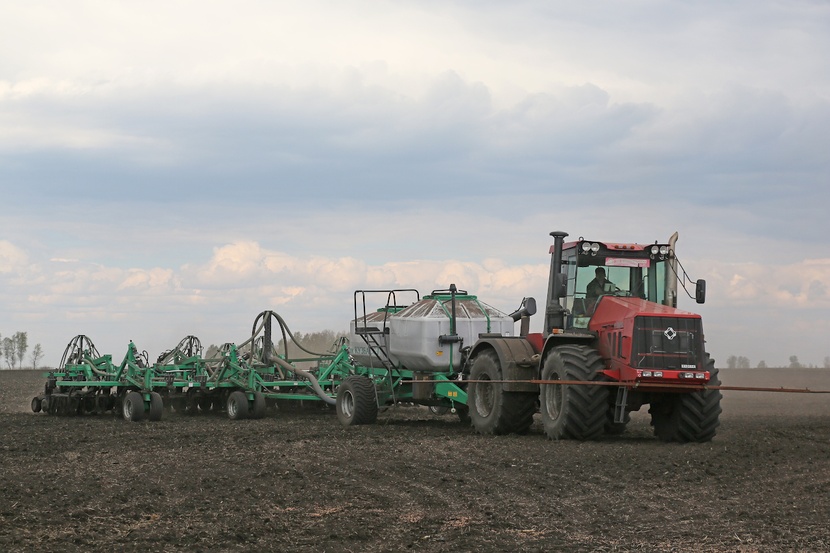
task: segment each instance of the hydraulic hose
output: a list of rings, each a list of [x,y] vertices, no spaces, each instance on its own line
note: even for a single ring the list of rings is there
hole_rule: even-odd
[[[309,372],[295,367],[280,358],[276,358],[275,361],[279,366],[286,370],[299,375],[309,380],[315,393],[328,405],[336,405],[336,398],[332,398],[323,390],[315,376]]]

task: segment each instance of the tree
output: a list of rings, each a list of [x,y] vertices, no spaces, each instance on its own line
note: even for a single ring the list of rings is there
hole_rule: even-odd
[[[12,339],[16,342],[16,351],[18,362],[18,368],[22,368],[23,361],[28,348],[28,339],[27,332],[21,332],[19,331],[14,334]]]
[[[731,356],[727,357],[726,364],[727,362],[727,368],[732,369],[736,368],[737,366],[737,362],[738,358],[734,355],[729,355]]]
[[[737,359],[737,368],[742,369],[749,369],[750,367],[750,362],[748,358],[743,356],[739,356]]]
[[[37,343],[34,347],[31,354],[32,368],[37,369],[38,364],[43,355],[41,344]]]
[[[798,368],[802,368],[802,366],[798,359],[797,355],[792,355],[788,358],[790,363],[789,368],[797,369]]]
[[[336,332],[329,330],[320,331],[304,334],[300,332],[292,333],[296,342],[289,338],[288,345],[288,358],[303,358],[308,359],[317,357],[317,354],[331,354],[336,353],[339,341],[345,336],[342,332]],[[282,338],[280,338],[279,342],[275,345],[279,354],[284,354],[285,350]],[[315,362],[297,362],[297,366],[301,368],[312,368]],[[297,343],[301,344],[308,352],[298,347]]]
[[[764,360],[760,360],[757,366],[758,369],[766,369],[767,367],[767,365]]]
[[[6,364],[9,369],[14,369],[17,356],[16,355],[16,341],[11,338],[7,337],[2,340],[2,351]]]

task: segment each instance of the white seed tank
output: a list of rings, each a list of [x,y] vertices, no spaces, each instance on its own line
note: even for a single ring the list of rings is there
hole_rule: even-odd
[[[408,370],[434,372],[455,372],[461,369],[461,349],[473,345],[481,334],[494,333],[509,336],[513,334],[514,320],[508,315],[478,300],[476,296],[460,293],[455,296],[455,337],[452,333],[451,322],[453,310],[453,300],[450,294],[433,293],[410,306],[393,313],[377,312],[368,314],[350,324],[350,351],[356,362],[365,366],[381,366],[381,362],[372,353],[359,331],[364,328],[377,328],[377,333],[363,333],[368,340],[375,341],[385,352],[392,363]]]

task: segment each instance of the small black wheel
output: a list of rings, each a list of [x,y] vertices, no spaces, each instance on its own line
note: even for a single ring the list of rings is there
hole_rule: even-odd
[[[431,405],[433,406],[429,406],[429,411],[433,414],[439,416],[441,416],[447,414],[450,410],[450,408],[446,406],[441,406]]]
[[[227,411],[228,417],[232,420],[239,420],[247,418],[249,415],[249,405],[247,396],[244,392],[237,390],[230,394],[227,401]]]
[[[47,395],[42,398],[41,403],[41,410],[48,415],[52,415],[54,407],[52,402],[50,396]]]
[[[366,424],[373,424],[377,421],[378,408],[374,384],[368,377],[353,375],[346,378],[341,384],[338,389],[336,401],[336,410],[338,419],[342,425],[347,426]]]
[[[122,402],[122,415],[124,419],[128,421],[137,422],[143,419],[145,410],[144,405],[144,399],[142,394],[135,391],[131,391],[126,394]]]
[[[264,417],[267,410],[267,406],[265,397],[262,392],[257,391],[253,393],[254,397],[252,409],[250,415],[251,418],[255,419],[259,419]]]
[[[204,412],[210,412],[214,405],[213,398],[206,396],[200,396],[197,400],[199,411]]]
[[[147,419],[150,421],[161,421],[164,409],[164,405],[163,400],[161,396],[158,392],[150,392],[150,407],[147,413]]]
[[[38,413],[41,411],[42,407],[42,401],[40,397],[34,397],[32,400],[31,404],[31,408],[34,413]]]

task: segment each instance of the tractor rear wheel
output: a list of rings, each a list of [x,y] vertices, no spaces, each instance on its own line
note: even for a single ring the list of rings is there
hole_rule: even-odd
[[[147,413],[147,419],[150,421],[160,421],[162,418],[164,408],[164,404],[161,395],[157,392],[150,392],[150,407]]]
[[[239,420],[247,418],[249,415],[249,405],[247,395],[238,389],[229,395],[227,402],[227,413],[229,418],[233,420]]]
[[[336,399],[336,411],[338,419],[342,425],[347,426],[366,424],[373,424],[377,421],[378,408],[374,384],[368,377],[353,375],[346,378],[339,386]]]
[[[137,422],[141,420],[144,416],[144,401],[143,396],[140,392],[132,391],[126,394],[122,402],[122,414],[124,419],[128,421]]]
[[[719,416],[721,412],[720,401],[722,396],[719,390],[704,390],[692,393],[664,394],[651,403],[649,411],[652,416],[651,423],[654,429],[654,434],[661,440],[667,442],[704,442],[711,441],[714,436],[719,425]],[[710,374],[709,385],[720,386],[718,371],[714,366],[714,361],[706,354],[704,360],[704,367]]]
[[[567,439],[590,440],[599,438],[604,433],[608,403],[608,389],[601,386],[554,384],[542,384],[540,395],[541,413],[545,433],[551,439]],[[546,358],[541,375],[543,380],[584,381],[589,382],[598,379],[604,367],[601,357],[595,349],[587,346],[567,344],[554,348]]]
[[[536,407],[534,394],[515,392],[506,392],[502,383],[493,381],[502,380],[502,372],[497,354],[491,349],[478,354],[473,361],[470,376],[471,383],[468,388],[468,399],[469,415],[472,425],[479,434],[503,435],[513,432],[522,434],[527,431],[532,424]]]

